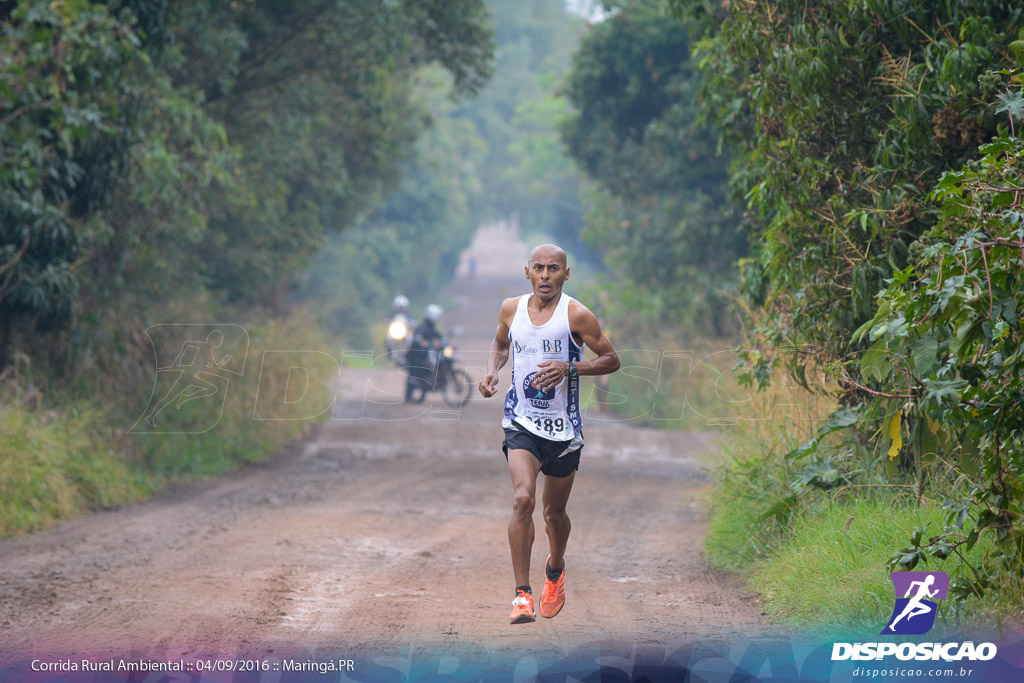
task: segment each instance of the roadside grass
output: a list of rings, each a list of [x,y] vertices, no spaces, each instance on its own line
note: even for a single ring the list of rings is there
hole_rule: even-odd
[[[247,325],[249,343],[243,376],[222,387],[224,396],[185,404],[160,416],[159,431],[147,429],[140,418],[152,401],[150,388],[137,394],[134,412],[123,412],[126,424],[136,426],[129,445],[144,470],[160,481],[172,481],[217,475],[248,463],[264,462],[291,441],[301,438],[317,423],[330,417],[336,372],[329,345],[312,320],[300,315],[288,319],[257,325]],[[159,385],[153,396],[165,391]]]
[[[781,514],[760,518],[771,508],[793,494],[791,486],[797,475],[798,467],[782,456],[811,439],[836,405],[828,395],[810,393],[780,379],[761,391],[752,391],[743,411],[743,420],[728,428],[722,428],[722,454],[713,470],[715,482],[714,491],[709,501],[709,527],[705,545],[706,555],[713,566],[730,571],[746,572],[756,563],[772,556],[786,542],[789,518],[787,508]]]
[[[936,534],[944,528],[947,514],[937,503],[913,504],[901,503],[885,496],[869,499],[860,499],[839,503],[821,502],[803,511],[792,521],[792,533],[772,556],[756,567],[751,578],[751,587],[766,598],[767,610],[772,617],[792,627],[862,636],[881,632],[891,614],[895,598],[886,563],[895,550],[904,546],[916,527],[924,529],[926,534]],[[939,570],[954,578],[970,570],[958,556],[952,555],[944,561],[917,567],[918,571]],[[984,539],[963,555],[968,562],[975,565],[992,545]],[[948,617],[955,621],[958,616],[948,600],[939,603],[939,620]]]
[[[716,481],[710,498],[708,512],[709,520],[708,531],[705,541],[705,552],[711,564],[716,568],[736,572],[749,572],[756,563],[771,557],[785,541],[785,530],[775,518],[759,519],[775,501],[774,490],[784,490],[788,485],[788,463],[765,459],[747,462],[728,461],[720,466],[716,473]],[[761,485],[744,483],[751,480],[759,481]]]
[[[726,433],[722,441],[725,458],[714,471],[715,483],[709,499],[709,521],[704,553],[712,567],[744,574],[769,618],[794,629],[811,633],[850,634],[860,637],[881,632],[895,600],[886,562],[898,549],[908,546],[916,526],[927,536],[940,534],[948,524],[948,512],[941,508],[945,495],[955,499],[958,484],[933,471],[930,498],[913,494],[911,486],[884,482],[874,477],[868,454],[852,455],[849,447],[838,439],[822,448],[822,457],[836,459],[852,480],[832,487],[800,486],[807,463],[785,459],[785,454],[810,440],[835,406],[830,397],[780,385],[756,394],[748,406],[748,418]],[[940,601],[937,628],[951,631],[964,626],[990,625],[1005,617],[1020,617],[1021,583],[1009,577],[982,598]],[[984,535],[970,551],[914,569],[943,571],[953,578],[964,574],[994,548],[991,537]],[[825,386],[823,378],[816,378],[817,386]]]
[[[252,463],[264,462],[329,416],[337,370],[331,359],[331,348],[309,316],[298,314],[288,319],[247,326],[249,345],[243,375],[219,386],[216,396],[170,406],[158,415],[158,429],[147,429],[142,419],[151,403],[166,394],[169,385],[153,378],[155,372],[142,366],[126,369],[122,378],[109,371],[78,378],[74,391],[48,392],[36,385],[27,356],[19,359],[18,373],[10,372],[0,379],[0,537],[44,529],[87,512],[137,501],[171,483],[216,475]]]
[[[362,352],[343,350],[337,357],[343,368],[358,369],[371,369],[375,367],[379,367],[379,359],[382,353],[375,353],[371,351]],[[379,336],[383,337],[383,333]]]
[[[97,414],[72,408],[61,413],[35,411],[18,404],[2,404],[0,408],[0,537],[12,535],[18,532],[41,530],[93,508],[109,507],[138,500],[148,489],[121,455],[110,448],[105,433],[110,429],[103,426]]]
[[[603,400],[605,411],[596,416],[599,398],[596,393],[585,385],[581,397],[588,410],[588,420],[625,422],[662,429],[682,431],[718,431],[731,428],[745,419],[755,391],[739,386],[735,367],[739,357],[735,350],[739,338],[712,338],[674,326],[656,325],[658,314],[651,301],[643,297],[618,301],[603,289],[609,284],[599,274],[577,266],[572,269],[572,290],[591,306],[619,357],[621,368],[609,377],[608,393]]]

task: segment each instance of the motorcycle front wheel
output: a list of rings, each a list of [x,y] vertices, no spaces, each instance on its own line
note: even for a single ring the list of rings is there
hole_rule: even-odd
[[[469,397],[472,390],[471,382],[467,373],[462,368],[452,368],[447,378],[442,392],[445,401],[449,406],[456,407],[460,407]]]

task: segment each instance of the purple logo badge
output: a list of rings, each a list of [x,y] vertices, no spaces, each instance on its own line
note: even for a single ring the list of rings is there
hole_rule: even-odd
[[[950,580],[944,572],[898,572],[889,574],[894,586],[896,596],[894,609],[888,624],[881,634],[916,635],[924,634],[932,628],[935,620],[937,605],[935,601],[946,599]]]

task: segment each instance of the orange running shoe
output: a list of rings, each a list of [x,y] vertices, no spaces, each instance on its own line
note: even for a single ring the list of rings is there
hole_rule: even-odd
[[[513,609],[510,620],[510,624],[526,623],[535,621],[534,603],[533,596],[529,593],[523,590],[517,590],[517,596],[513,602]]]
[[[547,573],[548,565],[546,560],[545,567],[545,583],[540,604],[540,611],[542,616],[546,618],[552,618],[558,614],[564,605],[565,597],[565,571],[564,562],[558,579],[555,582],[547,578]],[[550,554],[547,559],[550,560]]]

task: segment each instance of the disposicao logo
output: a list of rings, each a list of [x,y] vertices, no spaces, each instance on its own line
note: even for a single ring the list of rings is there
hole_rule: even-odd
[[[890,574],[895,590],[895,602],[892,614],[880,635],[920,635],[928,632],[934,625],[938,600],[946,599],[950,581],[945,572],[898,572]],[[852,643],[834,643],[831,660],[879,660],[894,655],[898,660],[938,661],[979,660],[986,661],[995,657],[998,651],[994,643],[982,643],[975,645],[972,641],[939,643],[935,642],[905,643],[886,642]]]
[[[895,590],[896,599],[892,615],[885,629],[881,631],[881,635],[919,635],[928,632],[934,625],[937,607],[935,600],[946,600],[950,579],[944,572],[897,572],[890,574]]]

